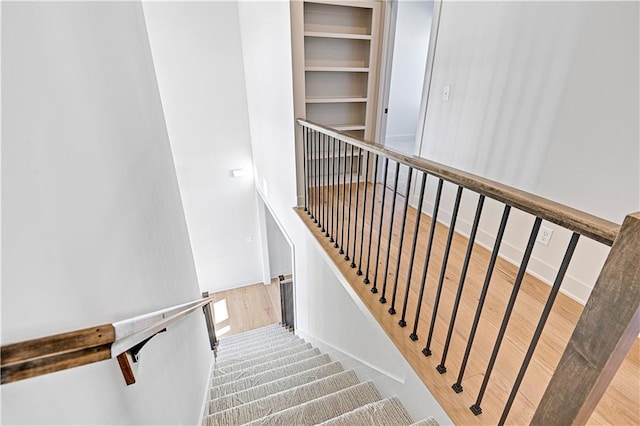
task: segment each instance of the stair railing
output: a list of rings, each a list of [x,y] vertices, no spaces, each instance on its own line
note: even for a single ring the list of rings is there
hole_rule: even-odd
[[[124,320],[56,335],[5,345],[0,348],[1,376],[1,385],[66,369],[115,358],[118,362],[127,385],[135,383],[135,379],[129,358],[134,362],[138,361],[139,352],[148,341],[159,333],[165,332],[169,326],[202,308],[209,334],[211,349],[215,350],[217,343],[214,324],[210,306],[214,299],[203,292],[203,298]]]
[[[393,316],[400,310],[399,327],[413,326],[408,336],[413,342],[426,332],[426,343],[422,351],[424,356],[434,356],[433,337],[460,205],[463,194],[474,193],[478,200],[451,312],[443,347],[438,350],[441,360],[436,369],[441,375],[447,372],[446,361],[475,240],[486,198],[502,203],[503,210],[465,350],[453,389],[457,393],[463,392],[462,383],[511,210],[516,209],[535,216],[528,240],[477,397],[470,409],[476,416],[482,413],[481,404],[543,221],[548,221],[573,232],[558,269],[556,277],[499,421],[504,424],[550,313],[580,236],[611,247],[608,257],[588,301],[532,420],[535,425],[585,423],[609,384],[640,330],[640,213],[627,215],[622,226],[561,204],[457,169],[418,157],[405,155],[376,144],[303,119],[296,122],[302,127],[304,203],[298,210],[312,231],[326,238],[356,273],[383,304],[390,302],[388,313]],[[457,189],[444,249],[433,245],[437,219],[441,206],[444,181],[452,183]],[[442,261],[428,328],[419,330],[420,314],[427,314],[422,303],[435,250],[441,250]],[[419,233],[428,176],[437,181],[429,233]],[[407,309],[417,251],[416,247],[425,248],[421,277],[417,304],[412,312]],[[411,242],[403,298],[399,275],[405,235]],[[416,186],[418,196],[413,231],[407,228],[411,184]],[[402,177],[407,180],[398,188]],[[382,172],[381,186],[377,177]],[[398,210],[396,200],[402,205]]]
[[[281,324],[292,332],[295,331],[294,302],[294,297],[293,278],[290,276],[286,277],[281,274],[278,278],[280,289],[281,313]]]

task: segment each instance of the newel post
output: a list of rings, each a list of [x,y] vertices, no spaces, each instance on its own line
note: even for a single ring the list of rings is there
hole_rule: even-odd
[[[635,340],[640,330],[640,212],[626,216],[588,301],[531,422],[532,425],[567,424],[585,424],[598,403]]]
[[[217,348],[218,342],[215,330],[215,326],[212,309],[211,307],[212,303],[208,303],[202,307],[205,318],[210,344],[211,350],[215,352]],[[209,298],[209,292],[203,292],[202,295],[203,298]]]

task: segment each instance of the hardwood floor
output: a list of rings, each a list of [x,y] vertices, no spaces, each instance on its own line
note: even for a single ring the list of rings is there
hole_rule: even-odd
[[[448,229],[440,223],[436,224],[435,237],[417,327],[418,342],[409,339],[416,316],[423,263],[431,219],[423,213],[418,231],[419,236],[412,276],[406,293],[411,243],[417,211],[409,206],[401,253],[400,243],[402,203],[399,199],[394,210],[394,223],[389,252],[389,268],[385,275],[388,239],[389,213],[385,219],[382,234],[378,236],[379,216],[374,215],[374,231],[371,236],[373,247],[381,246],[380,261],[376,264],[374,252],[369,272],[364,261],[362,266],[363,276],[358,276],[344,259],[302,209],[297,212],[387,333],[456,424],[497,424],[550,290],[548,285],[527,274],[524,279],[492,373],[482,400],[483,415],[474,416],[468,408],[476,401],[518,269],[504,260],[498,259],[462,382],[464,392],[457,394],[450,388],[458,376],[491,252],[478,245],[474,246],[456,320],[449,343],[445,374],[437,373],[436,367],[441,361],[468,240],[460,234],[454,234],[446,271],[442,271],[443,253]],[[582,310],[582,306],[564,295],[559,294],[508,417],[507,424],[528,424],[558,362]],[[640,425],[640,343],[636,342],[590,420],[590,424]],[[366,211],[365,226],[357,230],[357,239],[364,238],[364,247],[368,247],[370,212]],[[377,269],[379,294],[371,294],[371,285],[363,285],[363,277],[368,275],[373,284]],[[407,327],[399,327],[398,320],[402,317],[405,292],[407,297],[406,314]],[[427,357],[421,352],[430,333],[432,356]],[[378,184],[376,201],[378,212],[381,206],[381,185]],[[438,305],[434,304],[440,278],[443,283]],[[394,301],[397,313],[391,316],[387,311]],[[384,288],[387,303],[378,302]],[[333,225],[330,230],[339,236],[341,230]],[[389,194],[385,202],[387,211],[391,210]],[[370,201],[374,185],[367,187]],[[353,244],[354,232],[346,232]],[[396,270],[400,251],[400,267]],[[363,258],[356,250],[356,257]]]
[[[214,300],[214,321],[218,338],[221,339],[253,329],[280,322],[281,318],[279,285],[277,279],[267,286],[261,283],[219,292],[213,294]]]

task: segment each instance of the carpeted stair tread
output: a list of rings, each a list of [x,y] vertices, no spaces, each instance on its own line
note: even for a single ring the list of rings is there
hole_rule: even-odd
[[[255,335],[268,333],[272,331],[288,331],[278,323],[274,323],[269,325],[262,327],[246,331],[245,332],[226,337],[220,338],[221,342],[234,342],[242,340],[246,337]]]
[[[222,338],[219,341],[219,346],[227,348],[240,347],[249,343],[260,340],[271,339],[291,335],[294,334],[285,329],[281,328],[262,333],[258,333],[249,335],[239,335],[233,336],[227,339],[231,339],[236,336],[238,338],[234,340],[229,340]]]
[[[323,426],[376,426],[399,425],[409,425],[413,423],[413,419],[409,415],[406,410],[397,397],[392,397],[368,404],[322,423]]]
[[[236,380],[241,378],[255,375],[261,372],[275,368],[282,367],[301,360],[315,356],[320,355],[320,351],[316,348],[313,348],[284,357],[266,362],[267,363],[255,365],[244,370],[233,371],[227,374],[217,376],[213,378],[211,385],[216,386]]]
[[[234,425],[247,423],[286,409],[297,406],[324,396],[335,394],[341,390],[355,386],[359,381],[353,370],[348,370],[299,386],[288,389],[251,402],[224,410],[208,416],[207,425]]]
[[[412,424],[409,426],[439,426],[439,423],[432,417],[428,417]]]
[[[292,334],[279,336],[262,340],[257,340],[253,342],[249,342],[243,345],[239,345],[231,348],[219,346],[217,352],[217,359],[223,361],[254,352],[260,350],[268,348],[273,348],[285,343],[301,340],[299,337]]]
[[[289,330],[285,328],[278,325],[276,326],[260,329],[253,330],[231,336],[227,337],[222,336],[219,340],[219,344],[224,344],[228,346],[233,346],[245,343],[252,340],[266,336],[272,336],[281,335],[292,334]]]
[[[254,421],[247,424],[252,425],[314,425],[328,420],[353,410],[363,405],[380,400],[380,397],[374,385],[370,382],[364,382],[323,397],[313,400]]]
[[[244,362],[246,362],[263,356],[271,354],[277,351],[293,348],[293,347],[306,344],[303,339],[298,338],[294,340],[282,343],[275,347],[264,348],[250,352],[245,352],[233,357],[226,358],[222,360],[217,360],[215,364],[215,368],[223,368]]]
[[[303,344],[276,350],[264,355],[255,358],[221,367],[215,366],[213,373],[213,377],[215,378],[238,371],[245,370],[249,368],[292,355],[312,349],[312,347],[310,343]]]
[[[250,402],[288,389],[292,387],[299,386],[342,372],[344,367],[338,362],[334,362],[303,371],[299,373],[276,380],[260,385],[222,396],[209,402],[209,414],[217,412]]]
[[[241,353],[266,347],[272,347],[288,341],[299,339],[300,338],[292,334],[282,335],[265,336],[240,344],[229,347],[220,344],[217,349],[218,356],[225,359]]]
[[[232,382],[216,385],[210,389],[210,395],[211,399],[219,398],[229,394],[239,392],[254,387],[297,374],[304,371],[332,363],[330,357],[326,354],[323,354],[306,358],[290,364],[257,373],[257,374],[247,376]]]

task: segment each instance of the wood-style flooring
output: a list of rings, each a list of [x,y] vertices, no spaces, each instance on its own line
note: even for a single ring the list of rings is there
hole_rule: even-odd
[[[278,279],[267,285],[261,283],[219,292],[213,294],[214,300],[214,320],[217,337],[222,340],[227,337],[264,326],[281,322],[280,293]]]

